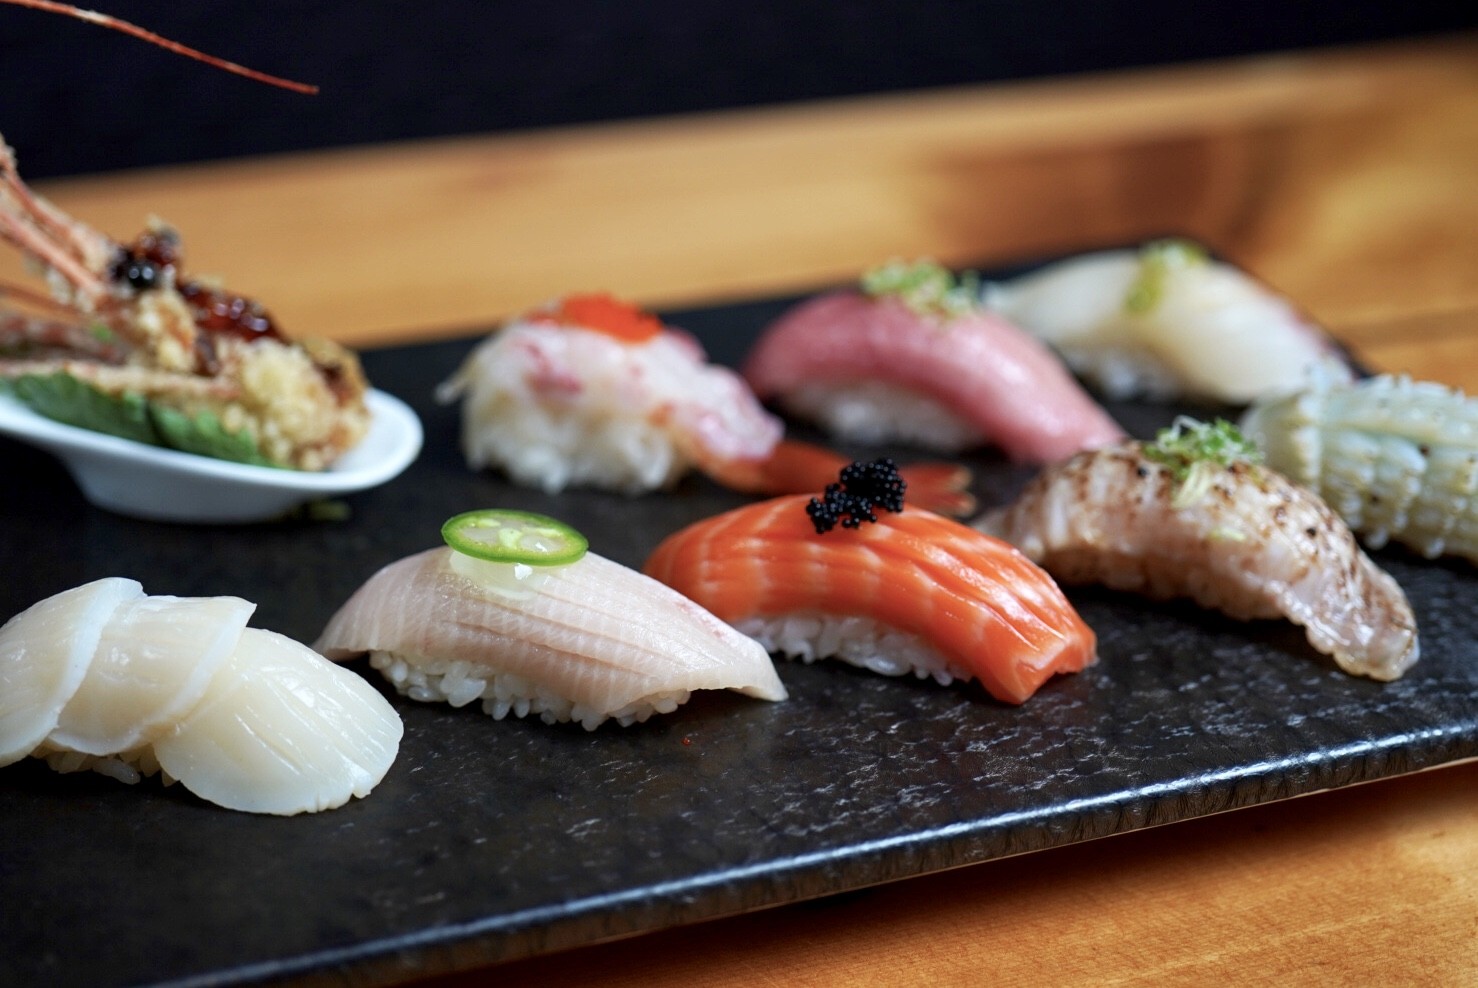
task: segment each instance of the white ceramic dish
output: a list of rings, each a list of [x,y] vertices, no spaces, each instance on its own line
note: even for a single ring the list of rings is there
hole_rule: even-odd
[[[8,396],[0,395],[0,432],[46,450],[62,459],[89,502],[123,515],[154,520],[199,523],[236,523],[269,520],[307,502],[344,495],[383,484],[398,475],[419,455],[424,435],[419,418],[402,400],[373,389],[365,396],[372,418],[367,436],[327,471],[307,472],[247,465],[157,447],[67,425],[42,417]]]

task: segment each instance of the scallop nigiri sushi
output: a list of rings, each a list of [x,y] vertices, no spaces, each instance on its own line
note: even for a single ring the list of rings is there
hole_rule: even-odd
[[[1044,463],[1122,439],[1124,432],[1070,374],[1060,359],[1047,347],[979,304],[976,290],[936,264],[890,264],[866,273],[858,290],[837,291],[812,298],[785,312],[763,332],[741,369],[757,396],[800,418],[816,421],[838,437],[869,444],[902,441],[949,453],[990,443],[1018,461]]]
[[[575,485],[637,494],[669,487],[690,471],[698,470],[719,484],[748,493],[771,494],[818,488],[846,462],[842,456],[809,444],[785,440],[783,421],[766,411],[743,380],[729,368],[710,363],[697,339],[631,304],[604,294],[576,294],[562,298],[515,318],[483,341],[436,393],[443,403],[462,401],[462,448],[471,469],[500,468],[517,482],[553,493]],[[966,514],[973,503],[965,492],[969,471],[953,464],[921,464],[910,469],[921,499],[951,513]]]
[[[1157,599],[1186,598],[1240,620],[1286,618],[1303,627],[1310,644],[1350,673],[1387,681],[1399,677],[1419,656],[1417,624],[1400,585],[1361,551],[1347,525],[1317,495],[1258,463],[1256,449],[1229,423],[1182,420],[1151,443],[1130,442],[1114,448],[1084,453],[1041,472],[1014,503],[976,520],[978,528],[1012,542],[1065,583],[1097,583]]]
[[[1328,336],[1282,297],[1232,265],[1213,259],[1198,245],[1181,240],[1163,240],[1134,249],[1100,251],[1075,256],[985,288],[986,305],[1054,348],[1074,371],[1112,399],[1143,395],[1160,399],[1181,397],[1236,404],[1297,388],[1314,367],[1349,380],[1352,371]]]
[[[644,575],[589,551],[585,539],[560,521],[524,512],[485,510],[456,516],[442,530],[449,544],[394,561],[373,575],[332,617],[315,646],[332,660],[365,654],[399,692],[417,700],[463,706],[477,701],[493,717],[536,715],[548,723],[575,721],[591,731],[610,718],[625,726],[677,708],[699,689],[730,689],[759,699],[780,700],[787,696],[767,652],[688,599]]]
[[[1046,572],[1006,543],[934,513],[902,504],[903,485],[888,460],[849,466],[822,499],[788,496],[746,506],[687,526],[658,544],[643,571],[696,601],[772,651],[809,661],[830,656],[884,675],[914,674],[946,684],[956,680],[978,680],[993,697],[1021,704],[1055,674],[1079,671],[1096,660],[1096,637]]]
[[[0,766],[33,754],[61,772],[93,770],[129,783],[158,772],[211,802],[232,809],[284,815],[328,809],[369,793],[386,774],[397,752],[403,726],[388,702],[362,679],[289,638],[246,626],[256,606],[237,597],[189,598],[146,595],[137,581],[107,577],[43,600],[0,627]]]

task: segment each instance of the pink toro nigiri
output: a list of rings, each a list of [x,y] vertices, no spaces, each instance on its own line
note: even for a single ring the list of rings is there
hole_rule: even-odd
[[[1047,463],[1122,439],[1125,433],[1072,376],[1050,349],[998,315],[987,312],[967,285],[955,285],[949,272],[925,261],[915,265],[889,265],[866,274],[860,291],[838,291],[810,299],[784,314],[766,330],[746,360],[742,372],[758,396],[799,417],[817,420],[834,434],[859,442],[907,441],[945,452],[991,443],[1019,462]]]
[[[909,673],[947,683],[955,679],[977,679],[994,698],[1021,704],[1055,674],[1079,671],[1096,660],[1096,638],[1048,574],[1012,546],[927,510],[908,507],[887,490],[898,482],[888,460],[850,466],[824,500],[792,495],[746,506],[690,525],[659,543],[643,569],[773,650],[806,660],[833,657],[888,676]]]
[[[1097,583],[1159,599],[1187,598],[1241,620],[1284,617],[1304,627],[1309,643],[1350,673],[1387,681],[1399,677],[1420,655],[1415,617],[1402,588],[1360,550],[1347,525],[1315,494],[1256,462],[1256,450],[1227,422],[1207,424],[1184,419],[1151,444],[1133,442],[1081,454],[1043,471],[1012,505],[987,513],[973,524],[1016,545],[1064,583]]]
[[[578,538],[578,552],[547,565],[482,558],[448,547],[427,550],[388,564],[369,579],[333,616],[314,647],[333,660],[365,654],[400,693],[422,701],[444,701],[457,708],[477,701],[493,717],[537,715],[548,723],[575,721],[592,730],[609,718],[625,726],[675,709],[697,689],[731,689],[760,699],[781,700],[786,693],[766,652],[694,603],[654,580],[586,550],[583,538],[558,521],[527,513],[492,509],[460,516],[483,530],[499,532],[500,545],[535,561],[552,546]]]

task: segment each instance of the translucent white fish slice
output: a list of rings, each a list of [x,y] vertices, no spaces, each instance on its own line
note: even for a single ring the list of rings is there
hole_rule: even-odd
[[[122,602],[145,595],[138,581],[114,577],[91,582],[47,598],[11,619],[0,630],[0,765],[9,764],[27,756],[56,726],[59,716],[84,679],[107,621]]]
[[[385,699],[359,675],[334,665],[304,645],[276,633],[248,627],[235,650],[213,678],[202,700],[177,728],[154,742],[154,750],[163,771],[203,798],[230,809],[281,815],[326,810],[367,795],[384,777],[396,755],[403,730],[400,718]]]
[[[48,739],[54,746],[93,755],[107,755],[134,749],[167,731],[200,701],[217,670],[232,654],[256,605],[238,597],[190,598],[151,596],[121,603],[103,629],[93,662]]]
[[[591,552],[567,566],[533,568],[520,580],[509,565],[505,584],[491,571],[503,564],[483,563],[441,547],[391,563],[369,579],[331,619],[315,646],[335,660],[366,653],[387,653],[393,660],[381,669],[398,689],[414,698],[465,703],[480,697],[491,715],[538,713],[550,720],[577,720],[590,730],[608,718],[629,722],[670,710],[697,689],[731,689],[759,699],[784,700],[785,689],[766,650],[690,600],[651,578]],[[415,673],[456,681],[450,693],[446,681],[422,696]]]

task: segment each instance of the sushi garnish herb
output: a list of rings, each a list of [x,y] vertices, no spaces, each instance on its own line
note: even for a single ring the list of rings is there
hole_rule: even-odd
[[[1163,300],[1168,280],[1173,272],[1207,263],[1209,258],[1205,249],[1195,242],[1179,239],[1165,239],[1146,244],[1140,251],[1140,269],[1126,296],[1124,306],[1126,312],[1133,315],[1144,315],[1153,311]]]
[[[1211,486],[1218,467],[1226,468],[1238,463],[1256,464],[1261,462],[1261,452],[1233,423],[1219,418],[1209,423],[1199,421],[1188,416],[1178,416],[1172,426],[1158,431],[1155,441],[1141,447],[1145,458],[1168,468],[1176,487],[1171,507],[1183,508],[1194,504],[1204,496]]]
[[[896,513],[903,510],[906,484],[893,460],[889,458],[880,458],[869,462],[853,462],[840,471],[839,482],[827,485],[822,498],[811,498],[806,507],[818,535],[826,533],[838,524],[845,528],[858,528],[864,522],[876,523],[875,507]]]
[[[113,396],[63,371],[49,374],[25,374],[10,380],[0,380],[0,394],[8,394],[41,416],[69,425],[138,442],[222,460],[264,467],[290,468],[264,456],[249,431],[230,432],[214,412],[207,410],[190,415],[132,391]]]
[[[661,320],[637,306],[606,293],[584,293],[566,296],[551,310],[531,316],[532,321],[545,321],[597,331],[628,343],[641,343],[658,336],[663,328]]]
[[[948,269],[931,260],[926,259],[913,262],[893,261],[865,272],[861,280],[862,292],[872,298],[891,296],[899,298],[908,308],[921,315],[948,318],[960,317],[977,311],[981,306],[981,282],[976,272],[965,272],[957,277]]]
[[[507,509],[479,509],[458,514],[443,524],[442,533],[445,542],[457,553],[483,561],[538,567],[562,566],[576,562],[586,554],[589,544],[587,538],[569,525],[541,514]]]

